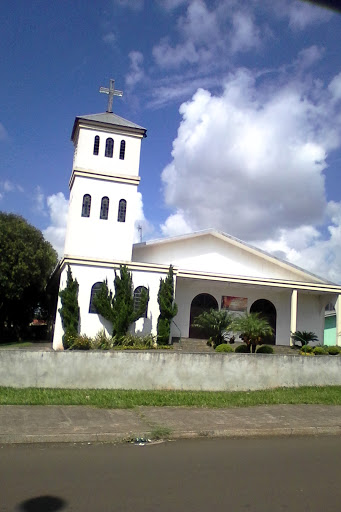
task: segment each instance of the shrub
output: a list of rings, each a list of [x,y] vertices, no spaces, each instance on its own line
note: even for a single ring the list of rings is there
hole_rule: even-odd
[[[302,331],[296,331],[292,334],[292,338],[294,342],[294,343],[299,342],[300,342],[302,347],[305,345],[309,344],[309,342],[317,342],[318,338],[314,332]]]
[[[176,315],[178,311],[177,305],[174,301],[174,285],[173,268],[171,264],[168,273],[165,279],[160,278],[160,285],[158,295],[158,301],[160,313],[157,324],[157,340],[159,344],[167,345],[169,342],[171,321]]]
[[[329,345],[328,350],[329,355],[338,355],[340,352],[340,350],[338,346],[330,346]]]
[[[196,317],[192,325],[195,327],[199,327],[205,331],[209,337],[209,341],[211,342],[211,346],[216,347],[226,342],[225,338],[227,334],[226,330],[231,326],[233,318],[230,312],[223,310],[217,310],[211,309],[210,311],[206,311]]]
[[[327,354],[326,350],[322,347],[320,346],[316,346],[315,348],[314,346],[313,353],[316,355],[325,355]]]
[[[235,352],[238,353],[249,353],[250,351],[250,347],[245,344],[242,344],[240,345],[235,348]]]
[[[92,342],[92,347],[90,347],[94,349],[105,350],[109,350],[113,348],[114,343],[113,338],[109,337],[106,333],[105,329],[101,329],[96,335]]]
[[[74,340],[78,335],[79,314],[78,295],[79,286],[77,280],[73,279],[71,270],[68,264],[67,277],[67,282],[66,286],[59,294],[62,306],[59,310],[64,331],[63,340],[64,348],[69,348]]]
[[[139,336],[129,333],[124,336],[113,339],[115,347],[132,347],[135,349],[141,348],[146,349],[153,349],[156,343],[155,337],[150,334],[145,336]]]
[[[308,345],[303,345],[300,351],[301,356],[302,355],[313,354],[313,347],[312,347]]]
[[[93,342],[92,338],[85,335],[79,335],[74,338],[72,345],[68,348],[70,348],[70,350],[88,350],[92,349],[92,342]]]
[[[234,318],[231,328],[234,332],[238,332],[242,333],[238,336],[249,346],[252,345],[252,352],[255,352],[256,345],[260,345],[263,341],[263,339],[273,334],[273,330],[269,323],[266,319],[262,317],[260,313],[246,313]]]
[[[223,352],[228,353],[233,352],[233,348],[230,345],[226,344],[220,344],[215,348],[215,352]]]
[[[262,345],[257,348],[256,353],[271,354],[275,353],[274,352],[273,347],[269,345]]]

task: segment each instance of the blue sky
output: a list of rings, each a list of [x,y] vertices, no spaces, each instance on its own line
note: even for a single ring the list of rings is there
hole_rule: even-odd
[[[65,224],[73,150],[70,135],[75,115],[105,112],[107,97],[98,93],[99,86],[108,86],[110,77],[116,79],[116,87],[124,91],[124,97],[114,99],[114,112],[147,128],[149,136],[143,142],[140,167],[143,210],[140,214],[145,239],[173,235],[214,226],[332,280],[341,282],[341,211],[340,192],[341,138],[341,56],[340,51],[341,15],[300,1],[210,0],[99,0],[95,2],[33,0],[29,2],[14,0],[2,5],[1,39],[2,43],[0,131],[1,162],[0,173],[0,210],[20,214],[44,232],[45,236],[61,251]]]

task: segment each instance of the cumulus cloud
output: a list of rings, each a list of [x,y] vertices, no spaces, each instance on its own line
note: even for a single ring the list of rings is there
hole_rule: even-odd
[[[318,23],[326,22],[332,17],[332,12],[319,6],[315,6],[310,3],[295,0],[288,3],[287,10],[287,14],[289,18],[289,24],[292,29],[297,30],[301,30],[306,28],[307,26]]]
[[[320,257],[324,262],[328,251],[339,242],[340,205],[328,205],[325,189],[325,175],[328,152],[340,146],[341,117],[335,110],[335,99],[338,95],[338,75],[324,88],[309,81],[305,82],[294,79],[259,86],[254,73],[240,68],[226,80],[223,95],[215,96],[200,88],[191,100],[181,105],[180,112],[182,117],[177,136],[173,143],[172,160],[162,173],[165,201],[174,211],[161,227],[163,234],[169,235],[214,227],[245,240],[261,245],[265,243],[267,248],[282,254],[299,264],[305,251],[320,251]],[[317,229],[330,219],[329,242],[325,242]]]
[[[47,197],[47,203],[50,219],[50,224],[43,232],[44,237],[50,242],[57,252],[60,258],[63,256],[67,221],[68,205],[68,201],[62,192],[60,192]]]

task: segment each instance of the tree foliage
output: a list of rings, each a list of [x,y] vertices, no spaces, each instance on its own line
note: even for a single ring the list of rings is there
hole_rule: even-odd
[[[113,335],[119,339],[127,333],[130,325],[144,315],[149,301],[149,291],[145,289],[142,290],[138,304],[134,304],[134,293],[131,273],[125,265],[121,265],[119,275],[115,270],[115,277],[114,281],[115,295],[109,290],[107,281],[103,282],[101,288],[96,294],[93,299],[94,306],[99,314],[112,323],[113,329]]]
[[[10,335],[20,336],[23,330],[32,319],[37,306],[43,303],[46,295],[45,288],[48,280],[57,262],[57,253],[45,239],[40,231],[31,225],[23,218],[17,215],[0,212],[0,331],[3,340],[5,331]]]
[[[272,335],[273,331],[269,323],[266,319],[262,317],[260,313],[246,313],[242,315],[237,317],[236,317],[233,323],[232,328],[235,332],[241,332],[240,337],[247,345],[249,349],[252,345],[252,352],[255,352],[256,346],[262,343],[264,338]]]
[[[170,327],[171,321],[177,313],[178,309],[177,305],[174,301],[174,287],[173,268],[171,264],[168,273],[165,279],[160,278],[160,285],[158,295],[158,301],[160,312],[157,325],[157,342],[160,344],[168,344],[170,335]]]
[[[205,311],[195,318],[193,325],[195,327],[203,328],[212,341],[214,347],[224,343],[225,341],[224,335],[225,331],[230,331],[233,320],[231,313],[225,310],[216,310],[212,309],[209,311]]]
[[[68,265],[66,286],[59,294],[62,306],[59,310],[64,331],[63,340],[64,348],[69,348],[78,334],[79,318],[78,296],[79,286],[77,280],[72,278],[72,272],[69,265]]]

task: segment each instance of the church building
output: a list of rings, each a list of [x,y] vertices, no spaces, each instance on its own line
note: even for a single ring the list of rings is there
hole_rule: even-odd
[[[192,325],[194,318],[203,311],[213,308],[241,312],[260,312],[267,317],[274,331],[273,343],[287,345],[291,344],[291,333],[297,330],[314,331],[323,344],[324,315],[326,304],[334,304],[336,313],[336,343],[341,346],[341,287],[215,229],[133,244],[138,202],[139,168],[141,143],[146,134],[146,129],[113,113],[113,97],[123,95],[114,88],[114,80],[110,80],[110,88],[101,88],[100,92],[108,94],[107,112],[76,117],[71,136],[74,147],[74,159],[69,183],[70,197],[64,255],[59,264],[60,290],[65,289],[68,264],[79,285],[80,333],[93,336],[104,327],[111,335],[111,326],[96,311],[93,305],[93,297],[105,278],[113,293],[115,272],[124,263],[132,274],[135,297],[137,301],[143,287],[149,288],[150,297],[146,314],[131,326],[131,332],[138,334],[155,334],[159,312],[157,297],[161,278],[166,278],[170,263],[174,268],[175,301],[178,306],[178,312],[171,326],[171,338],[196,338],[201,335]],[[53,344],[55,350],[61,350],[63,331],[59,310],[61,304],[58,298]]]

